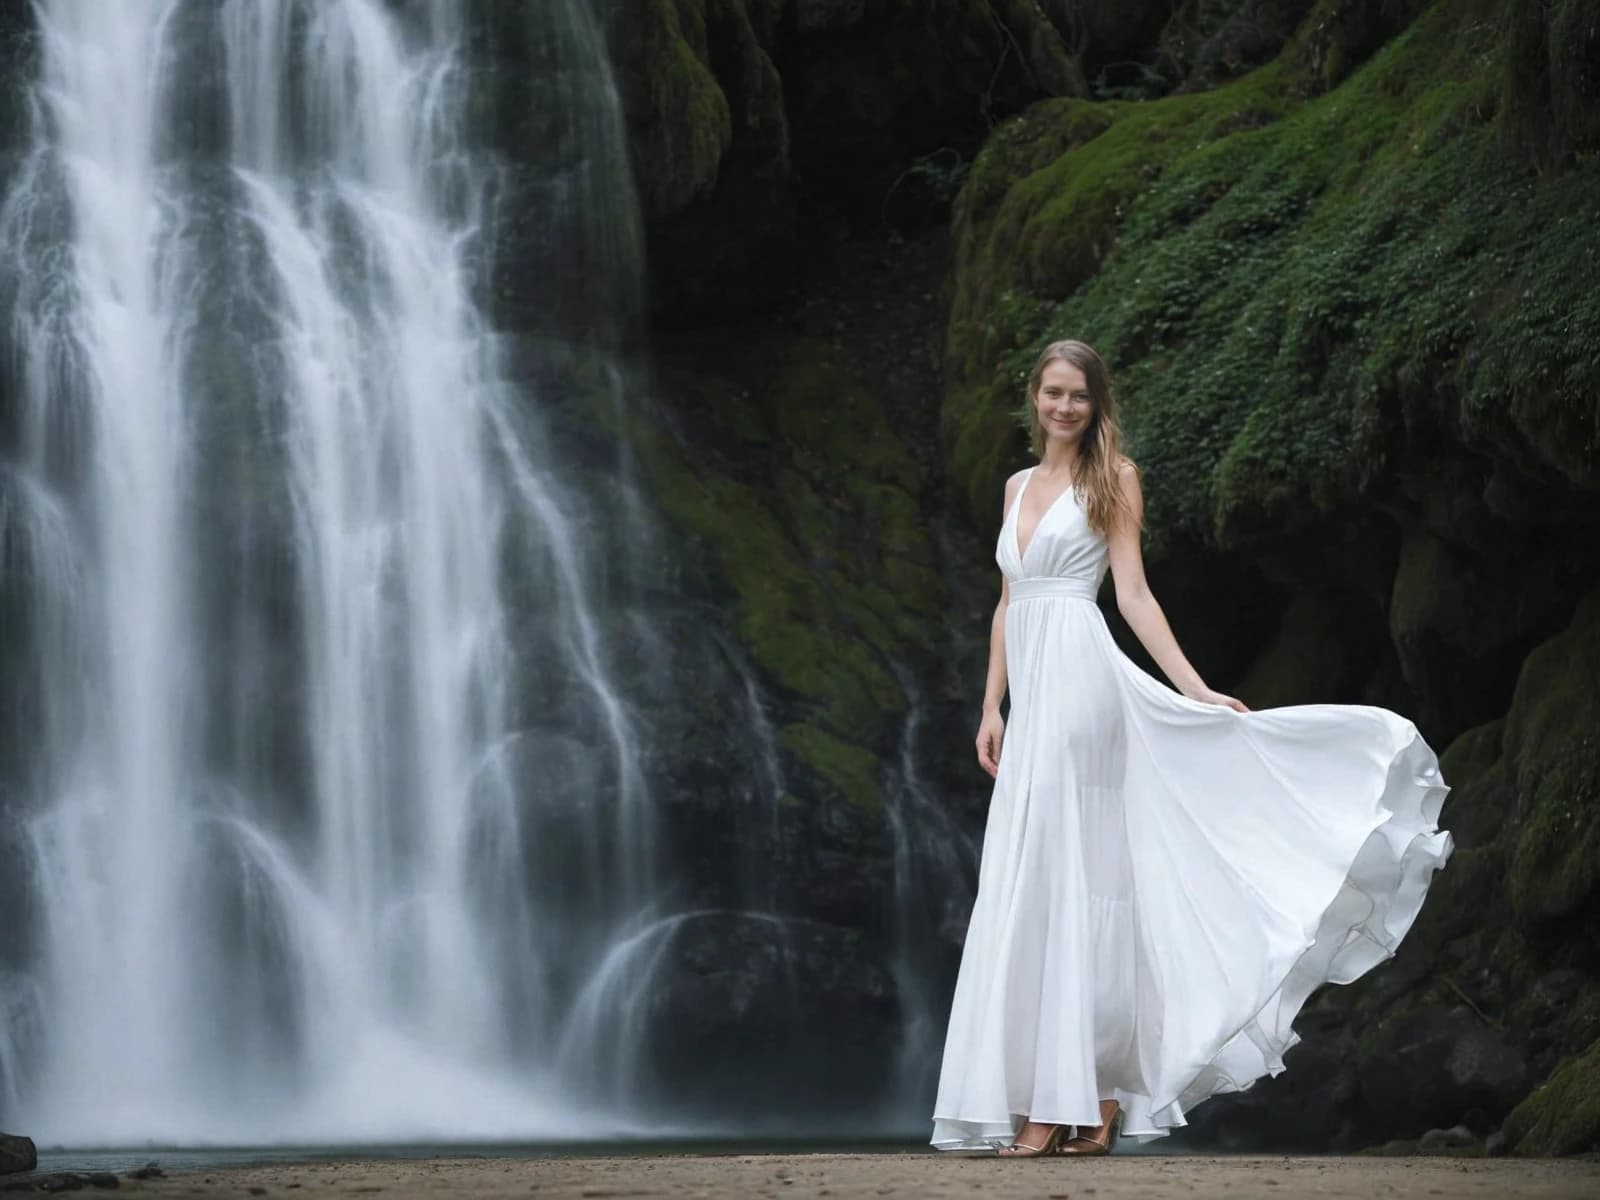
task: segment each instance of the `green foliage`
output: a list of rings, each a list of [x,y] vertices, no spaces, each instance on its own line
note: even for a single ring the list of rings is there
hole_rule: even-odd
[[[1283,61],[1206,96],[1175,97],[1143,105],[1038,106],[1011,137],[1038,154],[985,149],[960,208],[958,281],[949,352],[952,387],[945,414],[954,471],[972,502],[987,511],[1023,445],[1008,429],[1024,373],[1041,343],[1067,335],[1091,340],[1114,364],[1134,453],[1144,467],[1152,530],[1237,546],[1338,506],[1389,468],[1406,431],[1444,427],[1542,470],[1593,486],[1600,457],[1600,191],[1593,162],[1542,185],[1497,150],[1493,124],[1503,47],[1470,5],[1438,4],[1336,90],[1306,101]],[[1096,114],[1107,126],[1085,140]]]
[[[957,273],[948,351],[953,386],[944,417],[955,473],[977,505],[989,507],[1013,451],[1004,444],[1042,328],[1059,327],[1058,309],[1063,299],[1092,288],[1114,254],[1130,208],[1160,180],[1169,162],[1197,145],[1205,146],[1239,128],[1272,120],[1286,103],[1279,73],[1271,67],[1225,90],[1140,104],[1099,104],[1065,99],[1038,105],[993,136],[979,158],[957,208]],[[1171,301],[1186,284],[1174,280]]]

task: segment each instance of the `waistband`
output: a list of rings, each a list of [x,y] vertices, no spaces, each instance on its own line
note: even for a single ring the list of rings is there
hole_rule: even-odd
[[[1011,581],[1008,590],[1010,602],[1032,599],[1066,597],[1095,601],[1099,589],[1097,580],[1063,577],[1035,577]]]

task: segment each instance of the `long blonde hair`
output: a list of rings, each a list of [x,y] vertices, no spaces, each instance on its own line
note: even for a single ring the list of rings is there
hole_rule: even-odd
[[[1062,339],[1045,347],[1030,373],[1024,403],[1017,416],[1029,433],[1034,457],[1043,459],[1046,441],[1036,402],[1044,371],[1054,361],[1063,361],[1083,371],[1093,409],[1080,443],[1074,485],[1083,497],[1090,527],[1106,536],[1118,520],[1133,516],[1117,476],[1123,463],[1132,461],[1122,453],[1122,434],[1117,417],[1115,397],[1108,370],[1099,354],[1085,342]]]

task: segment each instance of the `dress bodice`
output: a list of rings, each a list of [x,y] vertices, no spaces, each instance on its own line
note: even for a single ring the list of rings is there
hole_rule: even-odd
[[[1018,520],[1023,498],[1036,468],[1029,468],[1001,527],[996,554],[997,563],[1008,580],[1014,583],[1026,579],[1065,579],[1075,581],[1091,598],[1098,590],[1110,562],[1107,538],[1090,527],[1082,498],[1076,486],[1067,488],[1042,515],[1024,552],[1018,551]]]

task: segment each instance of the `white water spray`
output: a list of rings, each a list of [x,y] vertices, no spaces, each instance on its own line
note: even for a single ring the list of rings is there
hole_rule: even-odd
[[[451,0],[394,5],[374,0],[40,0],[34,143],[0,214],[0,243],[21,402],[22,456],[0,495],[3,529],[27,570],[29,673],[40,694],[23,815],[36,926],[36,967],[0,996],[0,1097],[42,1141],[71,1145],[569,1136],[592,1128],[558,1067],[573,1051],[568,1013],[593,973],[617,971],[607,951],[655,915],[655,839],[633,715],[611,681],[610,648],[592,609],[598,571],[572,514],[582,494],[546,441],[535,398],[509,385],[481,298],[492,275],[499,170],[466,135],[474,81],[463,48],[469,11]],[[580,0],[550,0],[548,41],[589,94],[579,102],[604,171],[625,171],[616,107],[593,22]],[[592,257],[625,271],[631,213],[584,214],[583,170],[566,164],[563,238],[605,242]],[[541,787],[560,768],[542,750],[582,745],[583,789]]]

